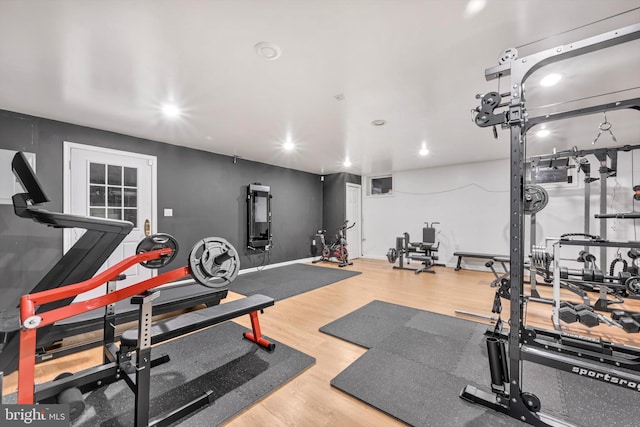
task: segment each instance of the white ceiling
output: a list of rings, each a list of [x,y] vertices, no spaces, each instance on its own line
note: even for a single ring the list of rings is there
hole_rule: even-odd
[[[321,174],[345,171],[360,174],[372,174],[508,157],[508,136],[503,130],[497,142],[489,129],[480,129],[471,122],[471,109],[479,104],[474,95],[497,89],[497,81],[485,82],[484,69],[496,65],[503,49],[519,46],[520,57],[617,28],[640,22],[640,9],[554,38],[548,37],[640,6],[640,0],[489,0],[485,9],[470,17],[465,11],[467,0],[166,0],[162,1],[104,0],[0,0],[0,109],[4,109]],[[532,77],[527,88],[528,106],[544,105],[640,86],[640,41],[547,67],[565,76],[554,88],[536,87],[546,68]],[[553,134],[544,140],[531,136],[528,152],[540,154],[577,145],[590,146],[604,117],[599,115],[548,125]],[[607,114],[619,143],[601,137],[601,145],[640,144],[640,117],[637,112],[623,111]],[[254,44],[271,41],[282,50],[281,58],[270,62],[256,55]],[[171,100],[185,110],[181,118],[170,120],[162,116],[159,106]],[[640,96],[637,90],[587,101],[593,104]],[[293,152],[285,152],[281,146],[288,136],[297,146]],[[425,157],[417,155],[423,140],[431,153]],[[575,103],[546,110],[565,110],[583,104]],[[371,126],[374,119],[387,120],[385,127]],[[346,155],[354,163],[348,169],[341,165]],[[545,110],[530,110],[534,116]],[[334,96],[344,94],[342,102]]]

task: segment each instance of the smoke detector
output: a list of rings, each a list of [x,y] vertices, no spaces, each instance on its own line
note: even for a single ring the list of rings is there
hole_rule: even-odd
[[[266,60],[275,60],[279,58],[281,54],[281,51],[279,47],[272,43],[266,42],[260,42],[255,45],[255,49],[257,54],[261,57]]]

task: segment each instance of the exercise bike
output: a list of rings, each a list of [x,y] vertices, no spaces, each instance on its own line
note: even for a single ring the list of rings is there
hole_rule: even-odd
[[[323,262],[338,262],[340,268],[341,267],[354,264],[348,260],[348,255],[346,234],[346,230],[353,228],[355,225],[355,221],[351,226],[347,226],[349,221],[347,220],[337,229],[338,233],[334,242],[328,245],[325,238],[326,230],[318,230],[316,236],[320,238],[321,246],[322,244],[321,257],[319,259],[312,261],[312,263]],[[332,260],[333,257],[336,260]]]

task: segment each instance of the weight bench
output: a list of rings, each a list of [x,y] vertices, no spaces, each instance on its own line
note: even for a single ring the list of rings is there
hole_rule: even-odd
[[[151,327],[151,345],[158,343],[226,321],[249,313],[251,317],[253,333],[245,332],[244,337],[270,350],[275,349],[275,344],[269,343],[261,337],[259,326],[257,322],[257,312],[274,305],[274,299],[261,294],[256,294],[245,298],[187,313],[168,319],[154,322]],[[120,339],[121,346],[137,348],[139,331],[135,328],[124,332]]]
[[[463,257],[468,258],[476,258],[481,259],[494,260],[494,258],[508,258],[508,255],[491,254],[481,253],[463,252],[457,251],[453,255],[458,257],[457,264],[455,271],[459,271],[462,267],[461,266],[461,262]]]

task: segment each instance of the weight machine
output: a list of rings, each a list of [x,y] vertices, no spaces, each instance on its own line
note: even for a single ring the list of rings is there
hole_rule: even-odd
[[[439,242],[436,244],[436,230],[434,226],[440,222],[432,222],[430,225],[427,221],[423,230],[423,239],[419,242],[411,242],[409,233],[405,232],[402,236],[396,238],[396,244],[395,248],[390,248],[387,253],[387,260],[392,264],[399,259],[399,266],[393,266],[394,269],[400,269],[414,271],[416,275],[422,272],[435,273],[435,271],[430,269],[434,266],[442,266],[442,264],[435,264],[439,257],[434,254],[439,248]],[[423,267],[417,269],[404,266],[404,258],[406,258],[408,265],[412,260],[422,262]]]
[[[77,417],[85,407],[81,394],[123,379],[135,395],[135,426],[168,425],[211,403],[210,393],[206,393],[172,410],[150,419],[150,372],[152,368],[170,360],[167,355],[152,359],[151,352],[152,345],[246,314],[250,315],[252,331],[243,333],[245,338],[270,351],[276,347],[261,335],[258,312],[274,304],[273,298],[257,295],[152,323],[152,304],[161,292],[153,288],[190,276],[199,284],[209,288],[223,289],[237,276],[240,267],[238,253],[232,245],[222,238],[210,237],[196,242],[189,255],[187,265],[117,290],[115,283],[127,269],[138,263],[147,268],[158,269],[167,266],[176,256],[179,246],[173,237],[163,234],[148,236],[139,243],[135,255],[128,257],[94,277],[69,283],[74,272],[72,267],[83,266],[77,274],[97,271],[134,225],[130,222],[49,212],[37,205],[49,201],[23,154],[18,152],[11,163],[14,172],[26,191],[12,196],[16,215],[56,228],[81,227],[87,230],[60,262],[56,264],[35,289],[20,298],[19,321],[18,404],[51,403],[69,403],[71,419]],[[38,332],[44,333],[59,321],[103,307],[103,364],[75,373],[63,373],[51,382],[35,385],[35,369]],[[122,333],[118,348],[115,333],[116,323],[115,303],[128,298],[138,307],[138,328]],[[107,283],[105,294],[88,300],[72,303],[76,296],[98,287]],[[63,275],[67,278],[62,284],[57,280]]]
[[[529,328],[524,323],[524,305],[527,300],[524,294],[524,228],[523,223],[525,200],[525,152],[526,134],[533,126],[552,121],[622,109],[640,110],[640,99],[631,99],[536,117],[527,116],[523,84],[535,70],[552,63],[614,46],[640,38],[640,23],[520,58],[514,49],[505,51],[499,65],[485,70],[487,81],[510,76],[509,93],[491,92],[481,97],[481,104],[476,110],[474,121],[479,127],[491,127],[497,137],[497,126],[510,129],[510,261],[511,272],[509,286],[510,314],[508,340],[509,351],[507,356],[504,340],[497,336],[487,338],[492,394],[468,385],[461,392],[460,397],[504,413],[514,418],[535,426],[560,426],[568,423],[541,412],[540,399],[531,393],[523,392],[521,369],[524,360],[545,365],[630,389],[629,384],[640,385],[640,374],[616,368],[632,355],[637,361],[638,351],[606,342],[565,336],[558,332]],[[640,246],[639,242],[606,242],[601,244],[584,240],[572,240],[569,244],[583,246],[622,245],[633,248]],[[503,97],[511,97],[508,102],[502,103]],[[498,108],[507,108],[501,112],[494,112]]]

